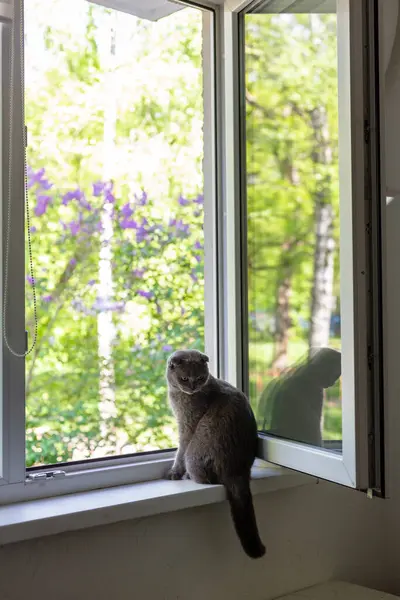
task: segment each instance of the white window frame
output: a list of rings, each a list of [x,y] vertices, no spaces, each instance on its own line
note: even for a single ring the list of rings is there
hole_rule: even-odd
[[[382,362],[381,349],[382,319],[380,302],[381,276],[379,267],[380,254],[378,225],[371,219],[379,211],[381,190],[377,179],[379,107],[373,97],[378,77],[374,57],[376,3],[372,0],[337,0],[339,119],[340,227],[340,246],[342,349],[342,396],[343,400],[342,427],[343,450],[340,454],[263,434],[259,436],[259,457],[283,466],[354,488],[382,495],[383,487],[381,464],[382,456],[380,419],[382,399],[381,392]],[[248,11],[260,2],[233,2],[238,26]],[[246,269],[246,238],[242,237],[242,270]],[[247,290],[245,284],[242,289],[242,314],[246,314]],[[244,360],[243,386],[247,392],[248,379],[247,360]],[[245,117],[239,113],[235,127],[239,130]],[[242,355],[247,352],[247,334],[243,339]],[[244,182],[238,192],[245,205]],[[313,0],[306,5],[309,10],[321,3]],[[245,148],[245,140],[242,136],[241,144]],[[245,173],[243,161],[241,169]],[[294,1],[285,4],[295,5]]]
[[[174,449],[162,451],[112,457],[104,459],[25,469],[25,387],[24,360],[11,355],[3,343],[3,388],[1,410],[4,435],[0,439],[1,453],[0,476],[0,505],[13,502],[88,490],[161,479],[173,462]],[[222,219],[217,203],[217,194],[221,194],[221,175],[220,162],[224,152],[218,141],[221,125],[220,112],[222,108],[219,90],[221,83],[220,64],[217,60],[223,11],[220,3],[181,1],[182,5],[203,9],[203,76],[205,129],[212,134],[204,138],[204,188],[205,206],[204,231],[208,241],[205,245],[205,344],[213,372],[222,376],[222,366],[220,346],[220,308],[222,304],[219,292],[221,235],[219,224]],[[8,336],[13,347],[19,349],[25,346],[25,334],[23,325],[15,326],[24,323],[25,284],[23,206],[22,119],[14,126],[13,148],[14,164],[13,168],[12,237],[10,245],[10,256],[12,263],[10,270],[8,315]],[[15,68],[14,119],[22,114],[21,104],[22,98],[19,88],[20,40],[17,26],[14,31]],[[7,174],[8,115],[6,110],[1,113],[5,121],[2,125],[3,173]],[[7,196],[7,177],[3,175],[2,195],[3,239],[5,239],[5,200]],[[2,87],[9,92],[8,56],[2,63]],[[13,23],[12,5],[7,7],[4,18]],[[9,52],[9,40],[3,51]],[[19,277],[12,276],[17,272]]]
[[[243,240],[245,236],[245,213],[241,188],[243,181],[242,137],[240,115],[239,62],[239,13],[252,2],[235,0],[215,1],[200,0],[181,4],[212,10],[204,16],[204,58],[209,67],[204,68],[205,120],[212,135],[205,139],[205,194],[209,199],[205,206],[205,233],[209,241],[205,246],[206,284],[206,345],[214,373],[243,389],[247,388],[247,311],[244,298],[245,274],[243,270]],[[11,356],[3,345],[2,423],[3,429],[0,474],[0,504],[145,481],[161,479],[173,460],[173,450],[119,457],[57,466],[67,473],[62,477],[46,478],[49,467],[28,470],[29,474],[42,474],[42,479],[30,482],[25,467],[25,416],[24,361]],[[367,429],[370,425],[370,406],[367,392],[370,379],[366,372],[365,333],[358,325],[366,322],[365,278],[359,274],[359,260],[366,261],[365,253],[359,251],[365,245],[364,215],[357,231],[357,242],[348,252],[356,251],[358,277],[355,284],[358,319],[354,331],[358,331],[356,371],[357,381],[348,380],[348,385],[355,387],[357,401],[347,408],[344,417],[344,446],[350,448],[342,457],[304,446],[260,435],[260,456],[270,461],[327,479],[362,489],[369,487]],[[14,168],[14,194],[12,208],[13,237],[11,241],[12,271],[20,276],[10,278],[9,323],[24,323],[24,251],[23,206],[17,200],[22,198],[23,161],[16,161]],[[356,5],[350,23],[351,40],[348,32],[342,58],[346,67],[347,77],[352,72],[352,95],[345,94],[341,103],[352,103],[351,112],[357,99],[364,105],[363,76],[354,77],[357,68],[364,74],[357,52],[361,49],[362,40],[355,22],[356,16],[361,17],[363,0],[339,0],[344,19],[350,3]],[[343,164],[347,185],[352,184],[355,197],[360,198],[365,185],[364,162],[365,148],[355,141],[364,137],[364,120],[358,117],[354,120],[351,140],[349,126],[345,141],[354,158],[352,171]],[[3,173],[7,173],[7,111],[3,110],[1,128]],[[9,327],[8,332],[14,347],[21,348],[25,342],[24,330]],[[22,156],[22,121],[14,132],[14,156]],[[19,39],[15,38],[16,78],[18,73]],[[15,114],[21,114],[21,96],[18,90],[19,97],[14,109]],[[9,79],[9,73],[1,72],[3,88]],[[4,203],[7,188],[4,176],[1,188]],[[2,54],[8,51],[7,44],[1,43]],[[349,42],[354,60],[349,62]],[[353,278],[346,283],[352,290]]]

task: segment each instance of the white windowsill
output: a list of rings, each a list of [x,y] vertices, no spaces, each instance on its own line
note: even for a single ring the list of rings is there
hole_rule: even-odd
[[[188,480],[184,481],[173,481],[157,480],[140,483],[18,503],[0,507],[0,545],[85,528],[144,517],[210,504],[221,502],[225,499],[225,492],[221,485],[200,485]],[[255,495],[317,482],[315,478],[274,466],[258,460],[252,471],[252,490]]]

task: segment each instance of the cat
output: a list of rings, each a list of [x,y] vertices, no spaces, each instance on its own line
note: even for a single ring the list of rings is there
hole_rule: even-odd
[[[314,348],[296,365],[289,369],[278,378],[271,381],[262,394],[259,403],[258,415],[262,423],[262,430],[280,437],[316,446],[323,447],[322,432],[322,425],[324,390],[334,385],[341,375],[341,352],[327,347]]]
[[[195,350],[179,350],[168,358],[166,375],[168,386],[170,404],[177,420],[179,433],[179,446],[173,467],[168,474],[168,478],[176,480],[187,478],[202,484],[221,484],[225,487],[235,528],[245,553],[252,558],[261,558],[265,553],[265,548],[259,536],[250,487],[250,471],[256,455],[257,441],[257,427],[254,415],[249,402],[244,394],[228,383],[212,376],[209,372],[207,355]]]

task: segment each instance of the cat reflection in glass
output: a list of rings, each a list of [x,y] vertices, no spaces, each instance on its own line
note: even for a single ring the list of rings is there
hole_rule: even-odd
[[[341,352],[330,348],[313,348],[298,364],[289,368],[281,375],[270,382],[262,392],[258,407],[258,414],[262,430],[280,437],[320,447],[323,447],[322,432],[322,416],[324,396],[324,390],[334,385],[341,375]]]

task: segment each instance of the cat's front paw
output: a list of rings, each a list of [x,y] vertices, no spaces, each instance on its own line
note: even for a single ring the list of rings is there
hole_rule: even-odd
[[[180,480],[184,477],[185,473],[178,469],[172,468],[167,472],[166,477],[169,480]]]

